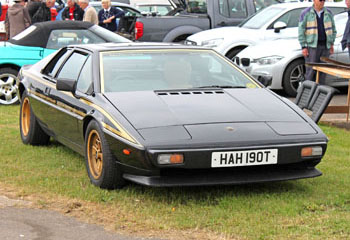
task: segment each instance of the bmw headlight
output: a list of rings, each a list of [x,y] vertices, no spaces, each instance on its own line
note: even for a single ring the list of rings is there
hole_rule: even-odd
[[[269,56],[268,57],[264,57],[257,59],[255,59],[254,63],[255,62],[261,65],[269,65],[274,64],[283,59],[283,57],[281,56]]]
[[[216,38],[218,39],[214,39],[206,40],[202,42],[202,46],[213,47],[215,47],[219,45],[223,42],[224,38]]]

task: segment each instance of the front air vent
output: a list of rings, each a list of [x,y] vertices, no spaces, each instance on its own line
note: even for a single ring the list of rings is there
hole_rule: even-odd
[[[160,92],[156,92],[156,94],[160,96],[171,95],[178,95],[176,96],[185,95],[208,95],[219,94],[223,94],[225,93],[221,90],[210,91],[206,90],[207,91],[178,91]]]

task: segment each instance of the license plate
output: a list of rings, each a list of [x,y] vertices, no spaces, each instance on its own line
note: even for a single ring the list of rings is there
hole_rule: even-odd
[[[277,164],[278,149],[263,149],[259,150],[240,151],[220,152],[212,152],[211,167],[230,167],[245,166],[260,165],[273,164]]]

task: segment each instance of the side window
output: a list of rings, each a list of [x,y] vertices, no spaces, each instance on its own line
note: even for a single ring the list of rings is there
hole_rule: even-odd
[[[187,5],[187,12],[192,13],[207,13],[207,5],[206,0],[188,0]]]
[[[89,90],[92,85],[92,58],[89,56],[84,65],[78,79],[77,86],[77,90],[83,93],[88,93]]]
[[[277,22],[282,22],[286,23],[288,29],[289,28],[294,27],[298,27],[299,20],[301,12],[304,9],[302,8],[298,8],[300,9],[295,9],[288,12],[283,15],[273,22],[268,28],[268,29],[272,29],[274,24]]]
[[[229,14],[231,18],[240,17],[247,17],[247,10],[246,1],[244,0],[228,0],[229,6]]]
[[[65,63],[62,68],[58,74],[57,78],[68,79],[77,80],[82,67],[86,60],[88,56],[89,55],[77,52],[74,52]]]
[[[219,11],[220,15],[222,15],[226,17],[229,17],[228,6],[228,1],[226,0],[219,0]]]
[[[67,29],[58,29],[60,30],[55,30],[51,31],[46,47],[46,48],[51,49],[58,49],[62,47],[64,47],[71,44],[85,44],[98,43],[102,43],[106,42],[106,41],[94,33],[87,29],[73,29],[75,30]]]
[[[338,7],[327,7],[332,13],[334,15],[347,11],[347,10],[346,8]]]
[[[49,76],[54,77],[57,72],[64,61],[69,55],[72,52],[65,48],[58,52],[58,53],[49,63],[43,70],[42,73]]]

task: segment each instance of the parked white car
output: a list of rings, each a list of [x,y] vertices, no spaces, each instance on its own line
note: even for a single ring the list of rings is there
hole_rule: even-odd
[[[266,40],[284,38],[297,37],[298,23],[301,11],[313,4],[312,2],[297,3],[288,3],[274,4],[258,12],[237,27],[224,27],[203,31],[189,36],[185,42],[185,44],[196,45],[200,45],[213,48],[220,53],[231,59],[239,52],[248,46],[253,45],[259,42]],[[326,6],[335,14],[342,12],[346,10],[346,5],[343,3],[337,3],[327,2],[325,6]]]
[[[300,81],[304,80],[305,67],[304,64],[305,62],[302,54],[301,47],[297,38],[293,38],[289,39],[281,39],[266,41],[256,45],[248,47],[239,53],[234,60],[238,64],[254,77],[257,79],[262,78],[272,78],[270,89],[283,89],[289,96],[295,96]],[[349,64],[349,56],[347,48],[343,51],[340,44],[348,16],[347,12],[335,16],[335,20],[337,31],[337,35],[334,46],[334,54],[329,57],[332,59],[344,62]],[[348,80],[341,79],[330,75],[327,75],[325,84],[333,86],[347,86]]]

